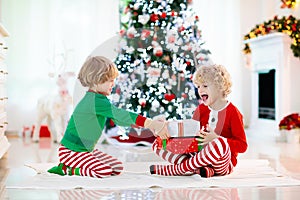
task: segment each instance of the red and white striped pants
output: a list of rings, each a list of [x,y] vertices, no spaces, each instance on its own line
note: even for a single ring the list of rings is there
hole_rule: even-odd
[[[167,176],[178,175],[182,175],[188,172],[195,172],[201,168],[205,169],[208,177],[215,175],[224,175],[229,174],[233,171],[233,166],[231,160],[231,153],[229,145],[226,138],[222,137],[218,137],[212,141],[207,144],[201,151],[193,154],[174,154],[165,150],[161,149],[157,149],[156,141],[154,142],[153,147],[154,152],[162,158],[174,164],[172,165],[155,165],[155,174],[163,175]]]
[[[82,176],[88,176],[98,178],[102,178],[107,177],[112,175],[116,175],[120,174],[123,169],[123,165],[120,161],[113,157],[107,154],[96,149],[92,152],[76,152],[69,149],[62,145],[61,145],[58,150],[59,159],[60,163],[62,163],[69,167],[74,168],[79,168],[81,177]]]

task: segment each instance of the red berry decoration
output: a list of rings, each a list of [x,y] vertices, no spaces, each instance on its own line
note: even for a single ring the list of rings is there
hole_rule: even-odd
[[[165,94],[164,96],[165,100],[170,101],[171,101],[176,98],[176,95],[174,94]]]

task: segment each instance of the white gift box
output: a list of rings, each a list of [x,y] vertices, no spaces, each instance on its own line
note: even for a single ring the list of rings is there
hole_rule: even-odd
[[[187,119],[185,120],[177,120],[169,121],[168,123],[168,127],[169,133],[171,137],[175,137],[192,136],[196,136],[200,129],[200,122],[192,119]]]

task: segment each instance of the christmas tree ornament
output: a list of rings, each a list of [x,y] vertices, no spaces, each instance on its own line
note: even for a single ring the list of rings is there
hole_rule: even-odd
[[[141,35],[141,39],[144,40],[150,36],[151,32],[152,31],[146,29],[142,31]]]
[[[153,50],[153,54],[158,57],[164,56],[163,55],[163,48],[160,46],[156,46]]]
[[[138,22],[144,25],[147,24],[150,19],[150,15],[148,14],[142,14],[144,15],[139,15],[138,18]]]
[[[130,27],[127,31],[127,37],[131,39],[135,37],[135,35],[137,32],[135,28],[134,27]]]

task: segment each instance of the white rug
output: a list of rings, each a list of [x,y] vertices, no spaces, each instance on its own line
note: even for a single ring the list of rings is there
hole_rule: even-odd
[[[202,178],[198,175],[186,176],[175,176],[169,177],[163,176],[151,175],[149,171],[149,166],[152,164],[158,164],[151,162],[129,162],[124,164],[124,172],[120,175],[102,179],[76,176],[61,176],[49,173],[46,171],[57,163],[42,163],[27,164],[27,166],[35,170],[37,174],[29,179],[24,181],[16,182],[7,184],[7,188],[22,189],[58,189],[62,190],[79,188],[88,189],[132,189],[159,188],[229,188],[252,187],[257,187],[266,186],[270,187],[281,186],[291,186],[300,185],[300,181],[280,174],[275,171],[269,166],[269,162],[267,160],[249,159],[241,159],[232,174],[226,176],[207,178]]]

